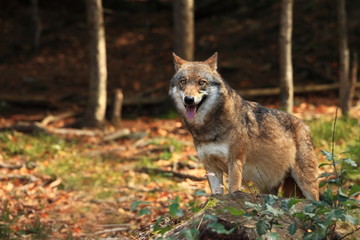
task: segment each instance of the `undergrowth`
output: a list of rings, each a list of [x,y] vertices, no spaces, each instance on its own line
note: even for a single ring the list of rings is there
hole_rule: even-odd
[[[357,198],[360,193],[360,187],[354,179],[359,175],[358,165],[359,161],[360,146],[358,126],[358,120],[352,119],[340,119],[336,126],[336,141],[337,147],[335,147],[335,123],[328,121],[318,120],[310,123],[313,133],[315,144],[326,146],[330,151],[321,150],[326,162],[321,163],[319,167],[328,167],[333,171],[323,173],[319,176],[322,196],[320,201],[311,201],[293,198],[287,199],[280,199],[276,196],[268,195],[263,204],[249,202],[245,202],[245,207],[237,209],[229,208],[224,210],[235,216],[256,220],[256,231],[259,239],[279,239],[278,233],[274,230],[274,226],[279,226],[284,219],[292,219],[287,229],[289,235],[294,235],[301,230],[302,239],[307,240],[338,239],[349,238],[359,230],[360,206]],[[205,209],[213,201],[211,197],[203,209],[199,209],[200,203],[192,202],[181,208],[181,198],[177,198],[169,203],[169,216],[160,216],[152,226],[153,239],[164,239],[162,235],[173,228],[179,221],[175,220],[184,217],[184,212],[190,212],[194,214]],[[205,214],[200,221],[208,221],[207,227],[211,232],[228,235],[232,233],[234,229],[226,229],[219,221],[218,217],[213,214]],[[200,235],[198,227],[202,222],[195,222],[191,228],[181,230],[182,236],[186,239],[198,239]],[[132,206],[132,211],[137,211],[139,216],[151,214],[150,203],[135,201]],[[346,225],[348,232],[339,234],[337,230]],[[347,150],[337,155],[333,154],[337,149],[339,153],[342,146]],[[138,206],[144,206],[139,211]]]
[[[359,129],[360,121],[354,118],[338,118],[336,125],[336,134],[334,150],[336,152],[346,151],[350,151],[353,161],[360,161],[360,150],[356,151],[353,149],[360,149],[360,133]],[[315,147],[321,147],[321,149],[332,149],[333,120],[329,119],[325,119],[321,118],[308,121],[307,123],[310,127],[312,135],[313,142]]]
[[[323,173],[318,177],[322,179],[320,186],[323,190],[321,201],[311,201],[293,198],[287,199],[280,199],[276,196],[268,195],[263,204],[251,202],[245,202],[245,208],[236,208],[228,207],[222,210],[229,212],[231,215],[256,220],[256,231],[258,235],[258,239],[279,239],[278,233],[274,231],[274,226],[280,227],[281,222],[291,221],[287,229],[290,235],[294,235],[297,231],[302,230],[302,240],[342,239],[351,235],[360,230],[359,225],[360,214],[359,211],[360,207],[359,202],[356,198],[360,193],[360,186],[356,184],[348,185],[345,177],[349,171],[354,171],[358,165],[349,158],[340,157],[343,155],[335,156],[332,152],[322,151],[327,161],[319,166],[331,165],[334,171],[330,173]],[[218,200],[210,197],[206,203],[200,208],[200,203],[195,200],[186,205],[181,208],[181,201],[179,197],[169,202],[169,216],[160,216],[152,226],[152,234],[155,239],[172,239],[170,238],[163,238],[162,235],[173,228],[181,217],[183,221],[184,212],[190,212],[193,214],[210,208],[216,205]],[[201,234],[196,226],[200,226],[201,221],[208,221],[207,228],[211,231],[218,234],[231,234],[235,228],[227,229],[219,222],[219,218],[214,214],[205,214],[199,222],[194,222],[192,228],[182,230],[181,233],[185,239],[197,239]],[[151,214],[150,202],[135,201],[132,206],[132,211],[138,211],[139,218],[144,215]],[[340,225],[349,225],[352,231],[339,235],[336,231]],[[204,191],[197,191],[194,196],[205,195]],[[137,210],[138,206],[143,207]]]

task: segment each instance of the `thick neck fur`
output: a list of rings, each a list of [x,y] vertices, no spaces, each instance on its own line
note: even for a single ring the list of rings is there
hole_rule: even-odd
[[[199,143],[212,142],[222,142],[224,136],[226,136],[229,131],[231,131],[233,124],[239,124],[238,119],[234,119],[234,112],[240,110],[235,108],[236,103],[243,103],[244,100],[225,82],[223,80],[220,89],[220,93],[218,98],[216,102],[203,118],[203,121],[199,122],[193,120],[189,120],[183,117],[183,120],[188,129],[191,133],[194,139],[195,144]]]

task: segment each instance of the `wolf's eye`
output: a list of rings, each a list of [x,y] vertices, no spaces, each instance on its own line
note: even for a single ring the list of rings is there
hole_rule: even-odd
[[[184,79],[180,80],[180,84],[183,85],[187,84],[186,83],[186,81],[187,80]]]
[[[206,83],[206,81],[204,80],[199,80],[198,83],[200,86],[204,86]]]

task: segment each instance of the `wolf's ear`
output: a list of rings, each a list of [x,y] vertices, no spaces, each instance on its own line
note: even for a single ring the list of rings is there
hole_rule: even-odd
[[[184,63],[188,62],[187,61],[181,58],[174,53],[173,54],[173,59],[175,67],[175,70],[178,71]]]
[[[216,51],[210,58],[205,61],[205,63],[209,65],[212,70],[215,71],[217,70],[217,64],[218,54]]]

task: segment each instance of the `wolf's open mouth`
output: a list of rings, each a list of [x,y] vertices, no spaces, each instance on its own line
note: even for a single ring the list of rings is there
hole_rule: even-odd
[[[199,103],[198,104],[194,104],[188,105],[190,104],[185,104],[186,112],[186,117],[189,119],[193,119],[195,116],[198,110],[204,101],[205,101],[206,97],[207,96],[203,96],[203,97]]]

